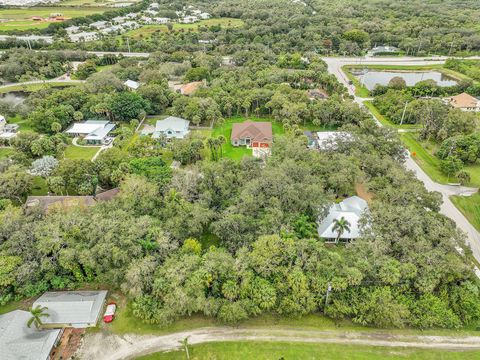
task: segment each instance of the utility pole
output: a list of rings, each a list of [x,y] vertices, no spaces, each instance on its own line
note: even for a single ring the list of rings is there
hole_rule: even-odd
[[[129,37],[127,36],[126,38],[127,42],[128,52],[130,53],[131,52],[129,42]]]
[[[404,120],[405,115],[408,102],[406,102],[404,107],[401,120],[400,125],[402,125]]]
[[[327,307],[329,294],[331,291],[332,289],[330,281],[328,284],[325,303],[325,308]]]

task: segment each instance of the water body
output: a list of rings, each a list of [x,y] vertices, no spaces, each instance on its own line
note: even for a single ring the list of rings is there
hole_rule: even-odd
[[[359,81],[364,84],[367,89],[371,90],[378,84],[383,85],[387,85],[392,78],[397,77],[403,78],[408,86],[412,86],[421,81],[430,79],[435,81],[440,86],[452,86],[457,85],[457,81],[454,79],[445,75],[440,72],[436,71],[408,72],[380,71],[372,70],[365,73],[355,74]]]

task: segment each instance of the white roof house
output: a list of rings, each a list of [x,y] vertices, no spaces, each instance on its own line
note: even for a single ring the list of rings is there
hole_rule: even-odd
[[[167,138],[172,138],[183,139],[189,132],[189,121],[178,117],[171,116],[163,120],[157,120],[155,130],[153,133],[152,137],[156,139],[163,135]]]
[[[37,330],[33,324],[31,328],[27,328],[27,322],[32,317],[28,311],[16,310],[0,316],[0,358],[3,360],[16,360],[20,359],[31,360],[43,360],[50,359],[50,353],[63,331],[59,329]]]
[[[70,26],[66,28],[65,27],[65,31],[69,34],[76,33],[80,31],[80,27],[78,26],[72,26],[74,25]]]
[[[108,134],[115,128],[115,124],[111,123],[106,120],[89,120],[79,123],[75,123],[68,129],[64,132],[72,136],[83,137],[89,144],[99,144],[103,143]]]
[[[140,83],[129,79],[130,80],[126,80],[124,83],[125,86],[132,90],[136,90],[140,87]]]
[[[96,326],[102,312],[106,297],[108,291],[61,291],[59,292],[46,292],[34,302],[33,307],[39,306],[48,308],[44,311],[50,315],[42,319],[44,327],[66,327],[83,328]]]
[[[74,33],[68,34],[69,39],[73,42],[88,41],[92,41],[97,39],[99,37],[98,36],[97,32],[81,32],[79,33]]]
[[[102,29],[108,26],[108,25],[107,21],[96,21],[98,22],[94,22],[89,25],[90,28],[98,29]]]
[[[112,19],[112,23],[113,22],[118,24],[123,23],[125,22],[127,18],[126,17],[118,16],[119,17],[115,17]]]
[[[366,201],[357,196],[352,196],[337,204],[335,204],[330,207],[328,215],[318,223],[317,231],[320,238],[329,239],[336,239],[338,234],[333,229],[335,219],[340,220],[342,217],[349,222],[350,231],[345,231],[340,237],[340,239],[355,239],[361,236],[359,221],[361,217],[368,209],[368,205]]]
[[[28,35],[24,36],[6,35],[0,35],[0,41],[4,41],[13,40],[31,42],[44,42],[48,44],[52,44],[54,41],[53,37],[51,36]]]

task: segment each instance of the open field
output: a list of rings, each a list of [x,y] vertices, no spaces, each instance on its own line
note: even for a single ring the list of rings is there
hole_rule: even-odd
[[[37,29],[46,28],[52,21],[34,21],[30,18],[34,16],[39,16],[45,19],[49,17],[53,14],[61,14],[66,19],[100,13],[104,12],[112,9],[105,7],[81,7],[77,6],[67,7],[43,7],[37,6],[39,7],[21,8],[16,8],[0,9],[0,19],[5,19],[9,21],[0,22],[0,31],[18,30]]]
[[[256,359],[260,360],[275,359],[286,359],[290,360],[297,359],[354,360],[392,360],[396,359],[439,360],[471,360],[480,358],[480,351],[461,351],[455,352],[451,351],[396,348],[335,344],[313,344],[307,343],[241,341],[237,342],[215,342],[189,346],[190,359],[209,359],[224,360]],[[140,360],[182,360],[187,357],[184,350],[158,353],[136,358]]]
[[[229,28],[240,27],[244,24],[241,19],[229,18],[214,18],[200,21],[196,23],[188,24],[173,23],[173,31],[187,30],[198,31],[199,27],[221,26],[225,28]],[[128,32],[120,37],[127,36],[134,38],[150,38],[153,34],[161,32],[167,32],[168,30],[167,25],[146,25],[138,29],[132,30]]]

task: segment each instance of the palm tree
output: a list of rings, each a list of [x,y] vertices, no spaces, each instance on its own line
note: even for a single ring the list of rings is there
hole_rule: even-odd
[[[41,325],[43,325],[41,318],[44,317],[50,317],[48,316],[50,315],[45,312],[48,308],[46,307],[42,307],[38,305],[34,308],[30,308],[29,310],[32,316],[27,322],[27,326],[30,328],[32,324],[33,323],[37,329],[41,327]]]
[[[223,156],[223,144],[227,143],[226,142],[226,138],[222,135],[220,135],[217,137],[220,153],[219,157],[222,158]]]
[[[335,231],[337,232],[337,236],[334,244],[338,244],[338,242],[341,236],[345,231],[350,232],[350,225],[351,225],[343,216],[339,219],[334,219],[333,224],[334,224],[333,229],[334,233]]]

